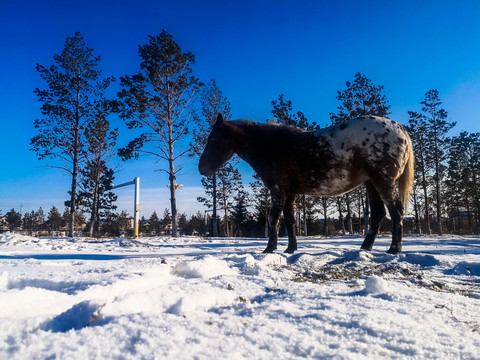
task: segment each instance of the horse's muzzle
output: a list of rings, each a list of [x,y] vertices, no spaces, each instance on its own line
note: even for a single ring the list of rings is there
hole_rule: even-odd
[[[198,168],[199,171],[202,176],[210,176],[214,175],[215,171],[211,171],[213,170],[207,168],[206,166],[201,163],[199,163]]]

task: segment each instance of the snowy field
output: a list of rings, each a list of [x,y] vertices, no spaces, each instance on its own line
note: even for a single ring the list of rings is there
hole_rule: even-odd
[[[299,238],[299,251],[291,257],[281,253],[286,247],[286,239],[281,239],[278,253],[266,255],[260,253],[266,245],[265,239],[205,239],[196,237],[93,240],[61,238],[37,238],[0,233],[0,359],[281,359],[304,358],[362,359],[397,358],[432,359],[480,359],[480,239],[467,237],[405,237],[402,255],[385,254],[390,242],[390,237],[379,237],[372,252],[358,251],[362,240],[358,237],[320,238]]]

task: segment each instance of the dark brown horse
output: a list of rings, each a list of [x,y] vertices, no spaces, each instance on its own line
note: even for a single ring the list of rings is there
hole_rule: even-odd
[[[307,194],[323,196],[330,196],[344,194],[365,183],[371,209],[371,225],[361,248],[367,250],[371,250],[379,229],[380,223],[386,214],[385,205],[392,219],[392,242],[388,252],[393,254],[401,252],[402,244],[403,214],[406,209],[413,182],[414,155],[410,137],[403,126],[389,119],[370,116],[356,118],[341,124],[314,131],[305,131],[288,127],[256,123],[252,121],[241,120],[224,122],[219,114],[199,163],[199,170],[202,175],[210,176],[236,153],[254,169],[271,193],[272,203],[270,218],[271,227],[268,244],[264,252],[273,252],[277,247],[279,217],[282,210],[288,233],[289,243],[285,253],[292,253],[298,248],[294,230],[294,200],[296,194]]]

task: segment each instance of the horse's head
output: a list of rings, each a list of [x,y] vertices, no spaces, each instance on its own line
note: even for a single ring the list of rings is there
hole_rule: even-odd
[[[231,137],[228,136],[228,131],[227,126],[224,122],[221,114],[218,114],[217,119],[208,138],[207,144],[200,159],[198,167],[201,175],[208,176],[214,175],[216,171],[232,157],[234,153],[234,148]]]

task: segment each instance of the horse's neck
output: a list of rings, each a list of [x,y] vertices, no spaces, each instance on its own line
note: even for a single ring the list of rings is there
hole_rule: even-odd
[[[257,171],[258,165],[264,161],[264,157],[267,155],[265,150],[267,139],[273,135],[268,130],[268,129],[261,126],[257,126],[250,124],[238,123],[240,124],[235,124],[235,128],[232,134],[236,144],[235,151],[237,155],[249,164]]]

